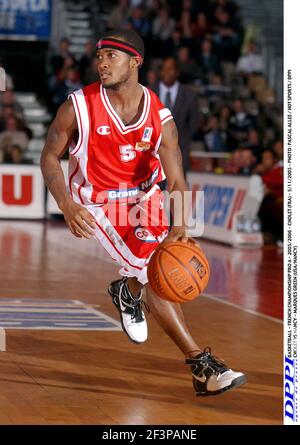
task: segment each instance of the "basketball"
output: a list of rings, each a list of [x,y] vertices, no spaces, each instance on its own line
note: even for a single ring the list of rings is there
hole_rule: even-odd
[[[155,293],[161,298],[170,301],[178,303],[183,303],[194,299],[202,294],[208,283],[210,275],[210,269],[208,261],[202,249],[196,244],[177,241],[159,246],[151,258],[149,263],[147,272],[150,285]]]

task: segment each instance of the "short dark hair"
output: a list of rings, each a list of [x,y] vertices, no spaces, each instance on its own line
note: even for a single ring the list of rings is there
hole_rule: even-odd
[[[134,47],[141,55],[144,59],[145,48],[144,47],[144,43],[142,39],[138,33],[136,31],[132,30],[114,29],[115,30],[107,31],[102,37],[102,38],[106,38],[110,37],[118,39],[119,38],[125,42],[126,42]]]
[[[161,65],[161,69],[163,65],[166,61],[172,61],[174,64],[176,70],[179,71],[180,71],[180,69],[178,61],[176,57],[172,56],[166,56],[163,60]]]

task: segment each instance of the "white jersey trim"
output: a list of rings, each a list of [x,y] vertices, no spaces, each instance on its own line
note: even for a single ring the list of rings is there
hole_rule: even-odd
[[[172,116],[171,112],[168,108],[164,108],[160,110],[159,109],[160,120],[162,121],[167,117]]]
[[[162,136],[162,134],[160,134],[156,144],[153,152],[153,156],[154,156],[159,160],[161,169],[162,180],[164,180],[166,177],[163,167],[161,163],[160,158],[158,151],[161,144]]]
[[[161,125],[163,125],[170,120],[174,118],[173,117],[171,114],[170,116],[168,116],[161,121]]]
[[[147,119],[149,114],[151,98],[148,90],[144,86],[139,84],[142,88],[144,93],[144,102],[143,111],[139,119],[136,123],[132,125],[126,126],[124,124],[118,115],[115,111],[110,102],[105,89],[101,84],[100,87],[100,95],[105,108],[111,118],[115,124],[117,128],[121,134],[126,134],[132,131],[138,130],[140,128],[144,125]]]
[[[75,147],[70,146],[70,154],[69,167],[72,163],[72,159],[76,159],[78,163],[78,167],[75,173],[73,172],[69,178],[69,186],[72,198],[76,202],[80,204],[87,204],[93,202],[91,201],[93,190],[93,185],[89,182],[87,173],[88,153],[88,146],[90,126],[88,111],[83,91],[82,88],[70,94],[73,104],[76,116],[79,135],[77,143]]]
[[[83,90],[81,89],[72,93],[67,97],[72,99],[73,107],[75,112],[78,130],[79,135],[78,136],[78,140],[75,149],[71,144],[69,150],[70,154],[75,155],[80,149],[84,144],[84,140],[89,134],[89,119],[88,112],[84,96]]]

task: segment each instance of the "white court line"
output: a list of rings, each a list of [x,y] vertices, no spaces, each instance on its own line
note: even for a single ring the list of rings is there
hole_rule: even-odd
[[[281,324],[283,324],[283,321],[279,319],[269,316],[263,314],[253,310],[245,308],[239,305],[226,301],[222,300],[219,298],[205,294],[202,294],[201,297],[204,297],[223,304],[239,309],[252,315],[258,316],[265,319]]]

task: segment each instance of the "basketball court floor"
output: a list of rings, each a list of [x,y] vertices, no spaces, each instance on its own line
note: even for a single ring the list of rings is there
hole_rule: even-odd
[[[247,374],[248,382],[241,387],[214,397],[201,398],[194,395],[190,372],[181,354],[148,313],[150,335],[147,343],[136,345],[130,342],[120,328],[118,314],[106,292],[107,284],[118,276],[118,269],[95,240],[83,240],[72,237],[62,221],[48,222],[0,221],[0,325],[6,333],[6,351],[0,352],[0,424],[124,424],[181,424],[185,425],[226,424],[282,424],[282,308],[283,282],[282,269],[283,253],[277,247],[266,247],[262,249],[237,249],[205,241],[200,242],[211,264],[212,276],[204,295],[183,306],[191,332],[202,347],[211,346],[213,353],[231,367]]]

